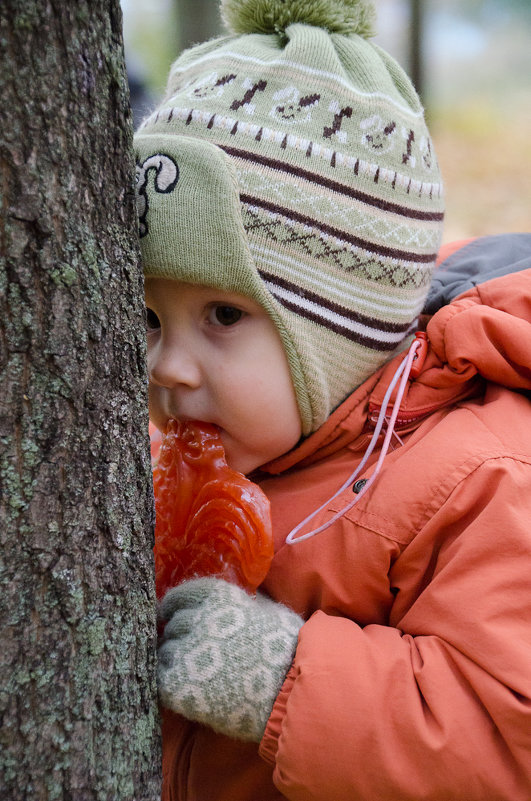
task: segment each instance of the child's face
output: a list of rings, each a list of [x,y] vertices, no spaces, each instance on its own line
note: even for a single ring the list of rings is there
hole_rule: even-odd
[[[242,473],[248,473],[291,449],[301,437],[301,421],[287,360],[278,332],[266,312],[255,302],[241,295],[162,278],[146,278],[147,332],[150,419],[163,432],[170,418],[197,420],[213,423],[220,428],[228,464]]]

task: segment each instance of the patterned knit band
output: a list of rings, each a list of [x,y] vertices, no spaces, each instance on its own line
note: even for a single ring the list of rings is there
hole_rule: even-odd
[[[290,364],[305,434],[317,429],[347,395],[394,354],[405,347],[428,290],[442,231],[443,201],[439,171],[418,98],[401,68],[381,49],[353,31],[367,32],[370,5],[354,0],[284,0],[226,0],[223,9],[234,30],[250,32],[218,38],[186,51],[172,66],[166,96],[156,111],[143,123],[136,136],[141,247],[146,273],[235,290],[255,299],[266,309],[279,329]]]

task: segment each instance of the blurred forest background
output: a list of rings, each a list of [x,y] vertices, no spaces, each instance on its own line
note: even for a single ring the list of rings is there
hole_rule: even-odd
[[[504,232],[531,231],[531,0],[375,0],[378,17],[377,42],[394,55],[414,80],[423,100],[446,186],[447,215],[444,240]],[[170,64],[184,48],[222,32],[217,0],[121,0],[124,17],[124,38],[136,125],[158,100],[163,90]]]

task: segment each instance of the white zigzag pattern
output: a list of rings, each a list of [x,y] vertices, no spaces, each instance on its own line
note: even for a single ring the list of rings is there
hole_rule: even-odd
[[[349,297],[349,305],[356,305],[360,310],[364,309],[373,314],[385,317],[398,314],[410,316],[418,314],[424,302],[425,290],[421,288],[408,290],[406,296],[401,298],[394,294],[389,299],[388,303],[383,303],[385,297],[362,287],[356,282],[343,280],[327,275],[327,287],[329,291],[328,298],[340,304],[345,302],[345,298]],[[297,285],[303,284],[309,289],[318,293],[322,292],[323,286],[322,272],[319,268],[315,268],[310,264],[301,262],[277,251],[258,245],[251,240],[250,245],[253,254],[258,254],[260,262],[274,269],[276,274],[282,275]]]
[[[388,243],[394,242],[399,246],[414,246],[420,249],[433,249],[438,247],[440,233],[438,229],[412,228],[416,221],[411,220],[411,225],[393,223],[384,218],[377,220],[369,220],[366,215],[361,215],[358,207],[353,202],[349,208],[342,207],[332,198],[322,195],[307,195],[301,188],[294,185],[286,186],[280,183],[271,183],[260,177],[256,182],[252,181],[253,174],[239,169],[238,176],[240,186],[249,192],[272,194],[286,207],[299,202],[312,209],[316,220],[333,220],[336,224],[339,219],[351,230],[357,232],[365,232],[377,239],[381,239],[383,233]],[[325,204],[329,206],[328,210],[323,208]],[[284,193],[282,189],[289,189]]]
[[[324,242],[332,242],[344,252],[348,251],[354,254],[361,252],[372,253],[371,249],[370,242],[366,242],[366,247],[351,243],[346,239],[323,232],[319,230],[317,225],[313,226],[292,220],[286,215],[282,215],[287,222],[286,226],[294,229],[296,225],[301,225],[303,230],[316,232],[320,240]],[[431,272],[433,265],[432,263],[420,264],[413,260],[406,260],[405,255],[401,259],[393,256],[379,255],[379,261],[398,266],[409,267],[414,268],[417,273],[423,269],[427,270]],[[276,211],[264,210],[249,202],[246,207],[255,214],[268,216],[272,221],[276,221],[279,215]]]

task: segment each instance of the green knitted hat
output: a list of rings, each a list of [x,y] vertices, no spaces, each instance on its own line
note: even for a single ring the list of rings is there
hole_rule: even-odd
[[[135,137],[141,244],[145,273],[241,292],[262,304],[278,328],[289,360],[305,434],[317,429],[349,393],[408,343],[429,286],[440,241],[443,216],[443,196],[439,170],[418,97],[404,72],[390,56],[370,41],[373,4],[359,0],[221,0],[222,15],[231,33],[184,52],[171,68],[166,95],[157,110],[143,122]]]

